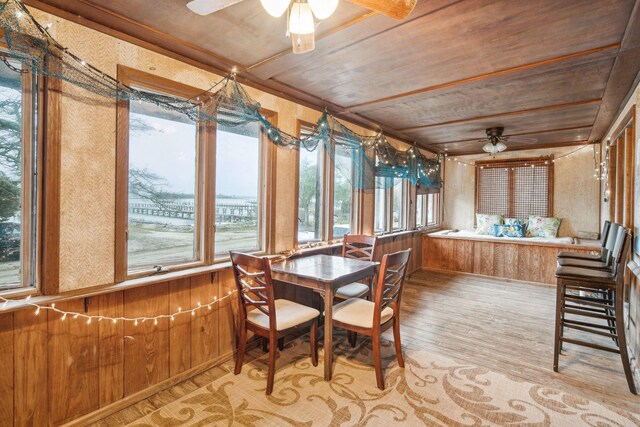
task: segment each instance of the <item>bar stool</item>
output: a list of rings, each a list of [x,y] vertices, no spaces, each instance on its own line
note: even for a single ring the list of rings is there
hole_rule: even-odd
[[[589,260],[604,261],[606,256],[605,245],[607,241],[610,231],[611,221],[606,220],[603,225],[600,241],[601,248],[601,252],[599,255],[595,254],[589,254],[574,252],[566,251],[562,251],[558,253],[557,258],[568,258]]]
[[[623,296],[625,268],[625,262],[628,256],[631,243],[631,232],[623,227],[618,227],[616,244],[611,254],[612,260],[612,267],[611,271],[565,266],[559,266],[556,272],[557,284],[556,317],[556,325],[554,345],[554,357],[553,370],[558,373],[559,356],[564,342],[620,354],[629,390],[636,395],[636,390],[630,365],[625,334]],[[607,346],[576,339],[564,337],[564,328],[568,328],[614,339],[616,347]],[[576,294],[576,292],[584,291],[588,293],[599,293],[606,294],[612,291],[613,301]],[[567,318],[567,315],[585,317],[591,319],[587,321]],[[597,320],[607,320],[609,324],[596,323]]]
[[[557,262],[559,266],[566,266],[604,270],[611,270],[612,266],[612,259],[611,254],[616,244],[619,229],[622,227],[620,224],[610,223],[607,232],[607,236],[601,247],[601,255],[587,254],[579,254],[582,255],[587,255],[590,257],[584,258],[562,257],[558,254]]]

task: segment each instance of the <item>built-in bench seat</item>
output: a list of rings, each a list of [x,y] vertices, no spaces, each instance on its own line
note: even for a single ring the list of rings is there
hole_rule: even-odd
[[[428,270],[441,270],[475,274],[517,280],[555,284],[556,257],[559,251],[592,252],[599,252],[599,242],[568,237],[560,237],[551,239],[537,238],[520,238],[498,237],[487,235],[479,235],[472,231],[457,231],[445,230],[423,235],[422,268]]]

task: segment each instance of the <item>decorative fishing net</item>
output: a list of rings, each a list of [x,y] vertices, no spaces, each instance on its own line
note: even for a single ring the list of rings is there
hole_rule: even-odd
[[[7,62],[9,58],[18,59],[35,73],[51,78],[61,79],[100,96],[111,99],[149,102],[171,111],[186,115],[190,120],[214,123],[222,127],[240,127],[251,122],[259,122],[264,128],[269,139],[278,146],[313,151],[323,144],[337,168],[348,167],[354,188],[364,189],[375,187],[375,176],[407,179],[414,185],[434,191],[441,187],[440,157],[428,159],[415,147],[405,151],[394,148],[382,134],[375,136],[365,136],[357,134],[326,112],[321,116],[313,130],[301,137],[286,133],[269,122],[260,112],[260,104],[252,99],[244,88],[236,80],[234,74],[229,75],[198,96],[187,100],[144,91],[127,86],[81,59],[57,42],[48,32],[46,28],[39,24],[22,3],[16,0],[8,0],[0,5],[0,22],[8,47],[8,52],[0,52],[0,59]],[[337,159],[335,153],[339,147],[342,153],[349,153],[352,161],[348,166]],[[389,179],[378,182],[394,182]]]

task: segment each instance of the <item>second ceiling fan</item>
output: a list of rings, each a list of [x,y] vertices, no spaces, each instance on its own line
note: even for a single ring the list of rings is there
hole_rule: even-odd
[[[287,35],[291,35],[294,53],[305,53],[311,51],[315,48],[315,31],[317,22],[328,18],[334,13],[340,0],[260,0],[263,7],[271,16],[279,17],[289,10],[288,16]],[[417,0],[347,0],[352,3],[367,8],[384,15],[400,20],[406,18],[415,7]],[[190,10],[200,15],[207,15],[229,7],[244,0],[193,0],[186,4]]]

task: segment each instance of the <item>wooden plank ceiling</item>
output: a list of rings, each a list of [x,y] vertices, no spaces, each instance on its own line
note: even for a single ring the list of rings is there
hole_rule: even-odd
[[[617,113],[640,71],[640,0],[420,0],[412,14],[402,22],[387,18],[343,0],[332,17],[319,25],[315,52],[295,56],[285,35],[286,18],[271,18],[256,0],[246,0],[203,18],[186,9],[187,0],[156,0],[152,2],[123,0],[26,0],[28,4],[150,47],[184,58],[225,73],[237,66],[241,81],[319,109],[327,108],[344,119],[385,130],[388,134],[435,151],[461,155],[481,152],[486,127],[504,126],[510,150],[579,144],[600,141]]]

